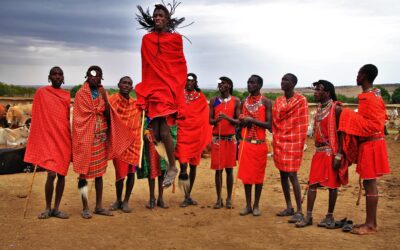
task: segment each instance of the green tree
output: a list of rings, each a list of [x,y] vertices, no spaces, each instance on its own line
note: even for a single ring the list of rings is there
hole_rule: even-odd
[[[378,85],[378,86],[375,87],[381,90],[381,95],[383,99],[386,102],[384,103],[389,103],[391,98],[390,93],[383,87]]]
[[[396,104],[400,104],[400,87],[399,87],[397,88],[396,88],[392,95],[392,103]]]
[[[82,86],[82,84],[78,85],[77,85],[73,87],[70,91],[71,98],[75,98],[75,96],[77,92]]]

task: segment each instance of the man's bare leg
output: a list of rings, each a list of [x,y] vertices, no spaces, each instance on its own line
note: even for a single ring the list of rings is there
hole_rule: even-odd
[[[284,196],[286,204],[286,209],[285,209],[275,215],[279,216],[289,216],[294,214],[294,210],[292,205],[290,193],[289,178],[289,173],[282,171],[280,171],[280,177],[282,189]]]
[[[126,213],[130,213],[132,210],[129,206],[129,200],[134,186],[135,180],[135,174],[133,173],[129,173],[127,178],[126,185],[125,197],[123,202],[122,203],[121,207],[122,211]]]
[[[78,182],[78,189],[81,195],[82,203],[83,207],[82,214],[81,214],[84,219],[88,219],[92,218],[92,215],[89,209],[88,204],[88,192],[87,188],[88,184],[86,179],[82,176],[80,176]]]
[[[240,215],[244,216],[245,215],[252,213],[251,201],[251,197],[252,185],[250,184],[244,184],[245,193],[246,201],[246,206],[240,213]]]
[[[223,170],[215,170],[215,182],[217,198],[216,204],[214,205],[214,209],[219,209],[224,206],[223,205],[223,204],[221,196],[222,184],[222,174]]]
[[[297,175],[297,172],[290,172],[289,174],[289,178],[292,184],[293,188],[293,190],[295,197],[297,208],[296,214],[297,213],[302,213],[301,195],[301,190]]]
[[[377,224],[376,219],[378,200],[378,193],[376,179],[371,179],[369,180],[365,180],[364,179],[363,184],[366,194],[366,218],[365,223],[354,228],[353,229],[352,233],[361,234],[371,234],[376,233],[377,229]]]
[[[168,159],[168,163],[169,163],[167,168],[166,175],[167,179],[164,179],[163,185],[168,188],[173,182],[178,170],[175,165],[174,146],[172,138],[169,127],[166,121],[165,117],[157,117],[152,120],[151,125],[153,129],[154,135],[156,142],[163,142],[163,143],[165,147]]]
[[[231,201],[233,186],[234,179],[233,172],[233,168],[227,168],[225,169],[226,173],[226,179],[227,191],[226,208],[231,209],[229,208],[233,208],[233,206]],[[222,179],[221,180],[221,185],[222,183]],[[220,177],[222,178],[222,176]]]
[[[155,206],[156,199],[155,198],[155,179],[151,179],[149,175],[148,179],[149,189],[150,196],[149,194],[149,201],[146,205],[146,208],[151,209],[153,209]]]
[[[103,180],[101,176],[95,178],[96,199],[96,204],[94,212],[96,214],[108,216],[112,216],[113,214],[108,210],[104,208],[103,209],[102,203],[103,185]]]
[[[57,174],[57,182],[56,187],[55,198],[54,207],[52,211],[52,216],[55,217],[63,219],[68,219],[69,217],[66,213],[59,211],[59,207],[62,197],[64,191],[65,183],[65,176],[64,176]]]
[[[122,203],[122,196],[124,181],[125,180],[124,178],[115,182],[116,192],[116,196],[117,198],[115,202],[111,205],[110,209],[111,211],[115,211],[119,209],[121,209]]]
[[[166,204],[165,203],[163,199],[163,194],[164,188],[162,184],[163,184],[164,177],[165,171],[162,171],[161,177],[160,175],[158,178],[158,193],[157,206],[165,209],[170,207]]]
[[[255,184],[255,198],[253,206],[253,215],[256,216],[260,216],[261,214],[260,210],[259,209],[259,201],[261,196],[263,185],[264,184]]]
[[[37,217],[40,219],[45,219],[50,218],[51,214],[51,205],[54,187],[54,181],[56,177],[56,173],[52,171],[49,171],[47,177],[47,179],[45,185],[45,193],[46,205],[46,209]]]

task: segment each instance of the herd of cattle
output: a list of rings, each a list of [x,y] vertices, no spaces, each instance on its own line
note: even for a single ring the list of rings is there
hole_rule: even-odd
[[[32,104],[20,104],[13,106],[9,105],[3,106],[5,105],[0,104],[0,146],[5,147],[14,147],[23,146],[26,144],[29,133],[29,127],[31,119],[32,111]]]

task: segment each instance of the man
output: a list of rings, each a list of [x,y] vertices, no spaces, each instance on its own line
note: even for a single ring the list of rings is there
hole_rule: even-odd
[[[376,216],[378,201],[377,178],[385,174],[390,173],[386,144],[384,138],[384,126],[387,118],[385,105],[378,88],[373,88],[373,83],[378,73],[376,65],[368,64],[360,68],[357,77],[357,85],[362,87],[363,92],[358,97],[358,111],[357,113],[349,109],[343,109],[340,119],[339,126],[339,130],[349,135],[358,136],[358,143],[357,172],[363,180],[363,184],[366,194],[366,218],[365,223],[354,227],[352,233],[362,235],[373,234],[377,232],[377,220]],[[355,150],[344,144],[344,151],[351,150]]]
[[[71,144],[70,121],[70,93],[60,88],[64,81],[64,75],[61,67],[55,66],[50,71],[48,78],[52,85],[38,89],[35,94],[33,102],[31,126],[24,161],[40,166],[48,171],[45,187],[46,207],[44,211],[37,217],[40,219],[46,219],[52,217],[66,219],[70,218],[67,214],[59,210],[59,207],[63,193],[65,184],[65,176],[67,175],[69,166],[71,159]],[[55,191],[55,200],[53,210],[51,207],[55,178],[58,178]]]
[[[83,206],[82,217],[85,219],[89,219],[93,216],[89,210],[87,196],[87,179],[95,178],[96,200],[96,205],[94,213],[99,215],[112,216],[112,212],[102,207],[103,181],[102,177],[106,171],[108,159],[118,158],[132,143],[134,138],[123,122],[119,119],[110,106],[108,102],[107,95],[101,84],[103,74],[101,68],[97,66],[92,66],[87,69],[86,76],[87,80],[77,92],[74,101],[72,132],[72,143],[74,171],[79,174],[78,188],[81,193]]]
[[[302,95],[294,91],[294,88],[297,83],[297,78],[294,74],[288,73],[283,76],[281,83],[281,87],[285,94],[277,98],[273,106],[273,149],[274,153],[273,155],[275,166],[280,170],[281,183],[286,203],[287,208],[277,214],[277,216],[292,216],[288,222],[294,223],[303,218],[301,202],[301,190],[297,175],[302,159],[308,124],[308,104],[306,98]],[[291,201],[289,179],[292,184],[297,206],[297,210],[295,214]]]
[[[242,131],[242,142],[239,148],[239,163],[238,178],[242,180],[245,190],[246,202],[246,206],[240,213],[240,215],[244,216],[251,213],[255,216],[260,216],[259,202],[263,186],[266,165],[267,163],[267,145],[265,140],[266,134],[266,129],[271,129],[272,113],[271,111],[272,105],[271,101],[262,96],[260,92],[263,85],[263,79],[257,75],[252,75],[248,80],[247,84],[249,95],[242,104],[242,113],[239,118],[241,126],[245,128]],[[252,185],[255,185],[255,198],[253,206],[251,205]]]
[[[162,158],[161,158],[156,150],[152,133],[152,129],[149,126],[149,121],[145,120],[145,138],[144,136],[145,141],[143,155],[142,169],[138,170],[138,178],[148,178],[149,192],[150,197],[148,203],[146,204],[146,208],[153,209],[157,206],[161,208],[166,209],[170,207],[164,202],[163,193],[164,189],[162,185],[166,168],[167,162]],[[176,126],[171,126],[170,131],[174,144],[176,144],[177,128]],[[158,184],[158,196],[156,200],[155,193],[155,187],[156,177]]]
[[[141,50],[142,60],[142,82],[136,85],[135,90],[137,97],[137,104],[140,108],[147,110],[147,115],[151,120],[151,126],[153,130],[153,135],[156,143],[163,143],[166,151],[169,165],[167,169],[163,183],[164,187],[169,187],[173,183],[178,171],[175,165],[174,146],[172,138],[169,132],[169,126],[174,124],[176,118],[183,118],[182,105],[184,101],[183,94],[187,72],[186,61],[183,52],[183,47],[182,36],[174,31],[177,26],[183,21],[176,18],[172,18],[169,10],[162,4],[156,4],[152,17],[139,6],[138,6],[141,16],[137,14],[137,19],[142,26],[150,32],[143,37]],[[171,7],[175,10],[176,6]]]
[[[187,83],[184,91],[185,101],[184,108],[188,111],[184,120],[178,120],[177,127],[178,127],[177,138],[177,143],[175,151],[175,155],[179,161],[181,170],[179,176],[180,183],[183,187],[185,194],[184,201],[179,205],[182,207],[186,207],[190,205],[197,205],[197,202],[192,199],[190,195],[196,178],[196,169],[200,162],[202,150],[211,142],[211,127],[209,124],[209,109],[206,97],[204,95],[200,90],[197,84],[197,76],[193,73],[189,73],[187,77]],[[188,176],[187,172],[188,164],[190,167],[190,173]]]
[[[314,126],[315,145],[316,151],[312,159],[308,184],[309,184],[307,200],[307,213],[306,217],[297,222],[296,227],[300,228],[312,225],[313,221],[312,213],[317,192],[317,187],[327,187],[329,190],[329,199],[328,212],[325,218],[317,225],[321,227],[336,228],[335,221],[333,214],[337,198],[338,188],[342,184],[347,184],[347,167],[345,159],[343,157],[341,133],[337,131],[341,110],[341,103],[337,102],[334,85],[328,81],[320,80],[312,84],[315,89],[314,95],[318,105],[315,117]]]
[[[134,141],[124,153],[119,157],[113,159],[116,175],[116,194],[117,198],[116,202],[112,205],[110,210],[114,211],[120,209],[125,213],[129,213],[132,211],[128,204],[130,196],[134,186],[136,168],[138,167],[140,150],[141,124],[141,115],[136,106],[136,102],[130,95],[133,83],[129,76],[123,76],[118,83],[119,93],[112,95],[109,99],[110,105],[117,113],[119,117],[126,125],[126,129],[131,130],[135,137]],[[122,194],[125,176],[127,179],[124,199],[122,202]]]
[[[219,96],[212,97],[209,104],[210,114],[209,118],[210,124],[214,126],[212,131],[213,137],[211,147],[211,169],[215,170],[215,180],[217,199],[214,209],[219,209],[223,207],[223,204],[221,196],[222,184],[222,175],[224,168],[226,172],[227,197],[226,202],[226,208],[232,208],[231,198],[233,185],[233,167],[236,166],[236,154],[237,144],[235,135],[236,131],[235,128],[239,123],[238,119],[240,112],[240,99],[232,95],[233,91],[233,84],[232,80],[224,76],[219,78],[218,87],[220,93]]]

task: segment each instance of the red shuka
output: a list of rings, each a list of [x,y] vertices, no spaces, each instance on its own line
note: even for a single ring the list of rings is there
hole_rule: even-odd
[[[359,136],[358,143],[357,171],[362,179],[374,179],[390,172],[386,144],[384,140],[384,126],[387,118],[385,105],[380,93],[380,89],[374,89],[367,92],[361,93],[358,97],[359,104],[357,113],[349,109],[343,109],[340,119],[339,130],[351,136]],[[344,150],[349,149],[349,145],[344,145]],[[346,142],[352,142],[355,140],[349,140]]]
[[[181,107],[184,101],[184,88],[186,83],[187,71],[186,61],[183,52],[183,44],[181,35],[174,33],[160,33],[152,32],[143,36],[141,52],[142,60],[142,82],[136,85],[135,90],[137,97],[137,105],[142,109],[147,109],[148,113],[147,116],[152,119],[156,117],[167,117],[178,112],[178,116],[184,116]]]
[[[184,120],[177,120],[178,131],[177,134],[177,143],[175,151],[175,155],[180,163],[186,163],[188,162],[193,165],[198,165],[202,151],[211,141],[212,133],[211,127],[209,123],[209,107],[206,98],[202,92],[198,93],[198,98],[194,100],[187,100],[185,103],[186,115]]]
[[[276,99],[272,108],[273,126],[272,132],[273,134],[273,149],[274,153],[273,156],[275,165],[280,171],[289,172],[297,172],[301,164],[308,125],[308,104],[306,98],[299,93],[295,93],[293,97],[288,100],[285,96],[281,96]]]
[[[242,138],[244,137],[244,139],[239,146],[239,163],[238,178],[242,180],[243,184],[263,184],[267,162],[267,151],[268,153],[267,145],[265,141],[266,129],[257,126],[253,124],[250,128],[246,128],[242,130]],[[242,111],[243,116],[248,116],[261,121],[265,121],[265,106],[261,103],[265,96],[249,96],[246,100],[243,106]],[[258,108],[252,108],[256,111],[249,111],[245,104],[256,105],[258,102]],[[252,144],[247,140],[257,140],[262,142],[259,144]],[[246,131],[246,138],[244,136]]]
[[[236,166],[236,155],[237,143],[235,137],[232,137],[227,140],[223,138],[221,140],[218,136],[235,136],[235,126],[228,121],[224,119],[216,124],[213,128],[213,138],[211,146],[211,169],[220,170],[226,168],[231,168]],[[218,100],[218,104],[214,108],[214,119],[216,119],[221,112],[232,118],[234,117],[235,109],[235,97],[231,95],[231,99],[225,103]],[[216,100],[220,98],[218,96]]]
[[[70,93],[61,89],[56,89],[51,86],[47,86],[37,90],[34,97],[32,111],[32,118],[29,137],[28,139],[24,161],[32,163],[48,170],[53,171],[66,177],[68,170],[71,159],[71,148],[70,117]]]
[[[102,116],[105,109],[105,103],[101,95],[99,95],[100,100],[98,105],[94,105],[89,85],[86,81],[76,94],[74,102],[72,132],[72,141],[73,159],[74,171],[79,174],[85,175],[88,173],[94,139],[94,135],[96,122],[96,116],[100,115]],[[123,122],[118,116],[112,107],[110,106],[111,124],[107,132],[107,159],[117,158],[133,143],[134,137],[131,131],[127,130],[125,125]]]

